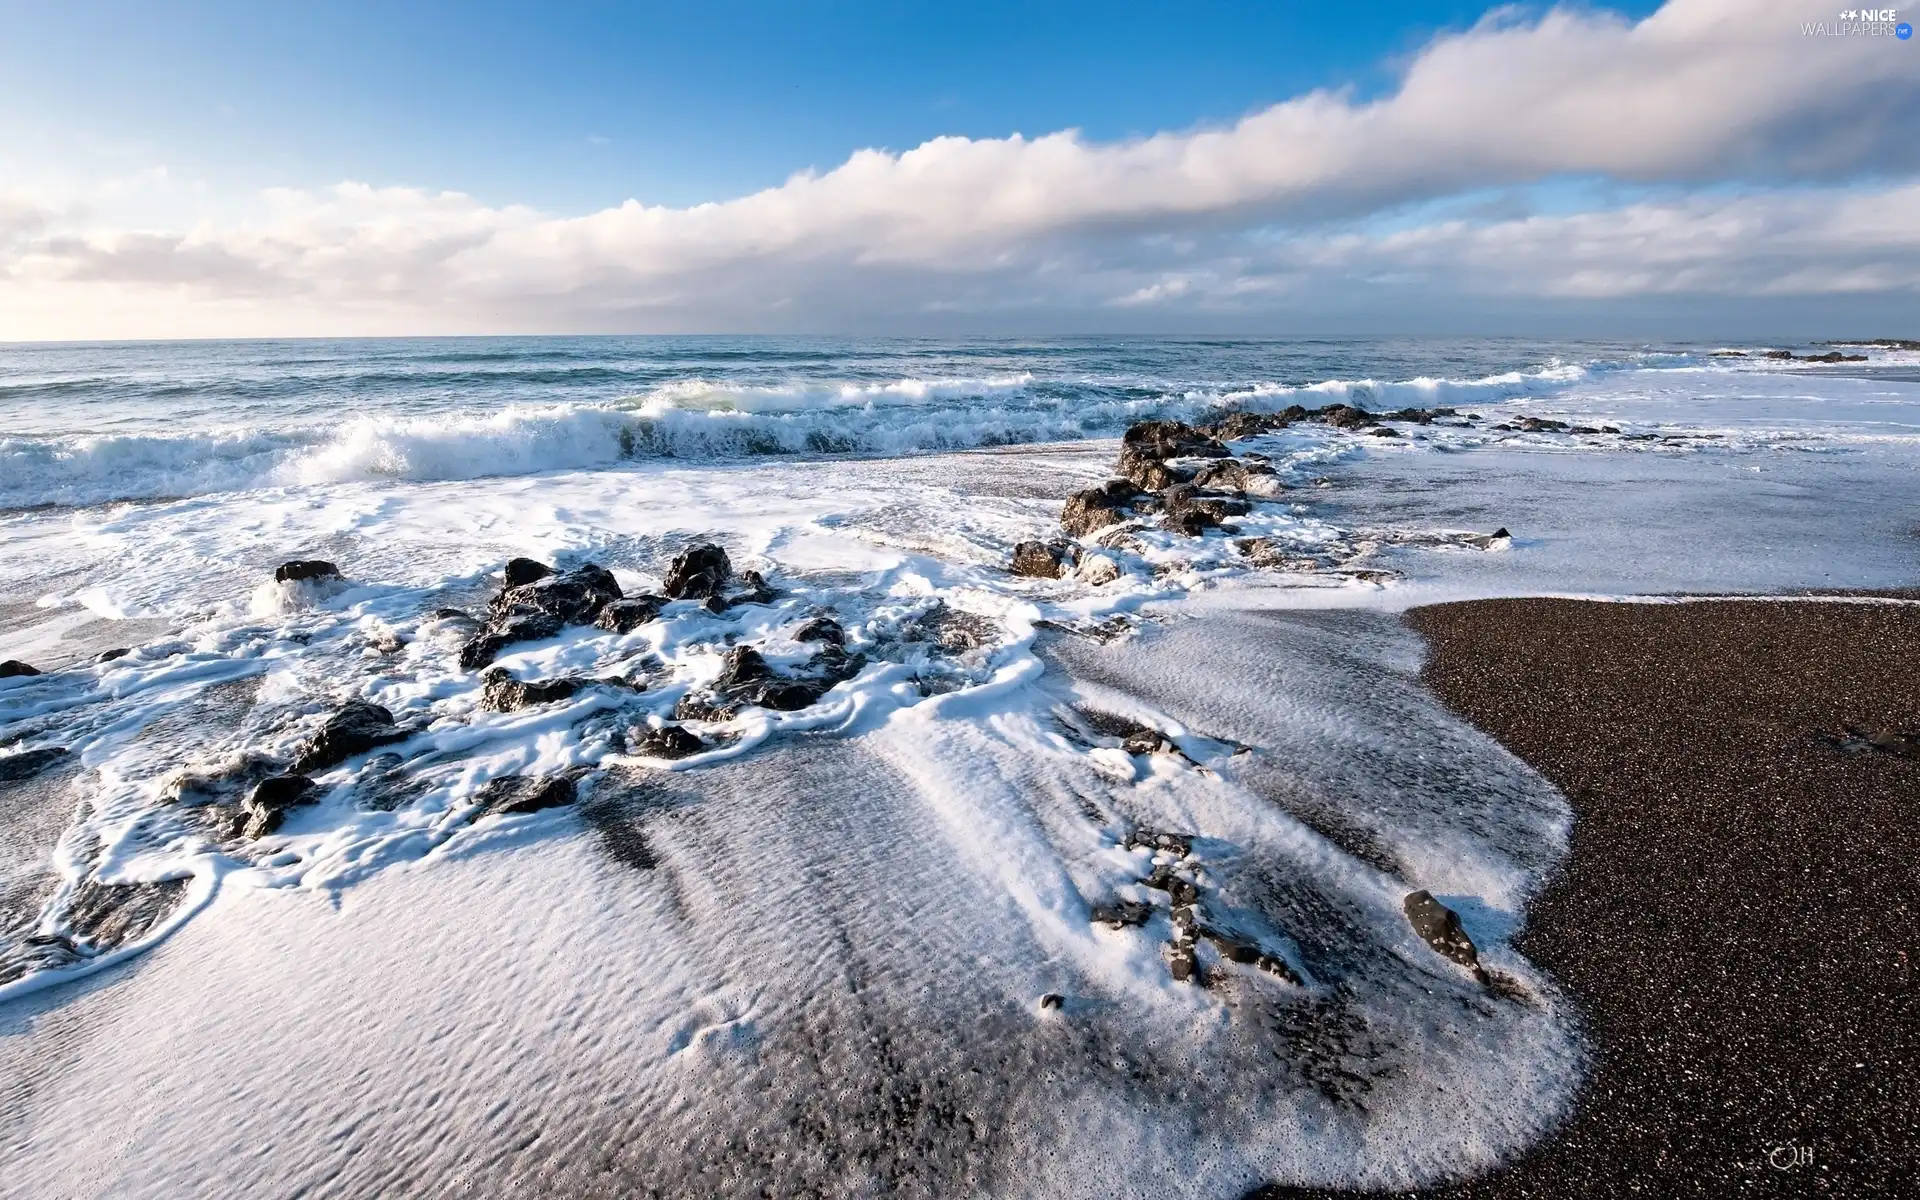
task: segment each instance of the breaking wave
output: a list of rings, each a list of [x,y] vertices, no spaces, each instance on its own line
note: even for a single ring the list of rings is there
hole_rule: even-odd
[[[1333,380],[1302,386],[1271,384],[1180,391],[1105,383],[1041,381],[1025,374],[972,379],[905,379],[876,383],[741,386],[696,379],[673,382],[623,400],[412,416],[364,414],[336,424],[204,433],[0,437],[0,508],[95,504],[368,480],[438,481],[608,467],[625,460],[655,458],[721,459],[771,455],[888,455],[1116,436],[1131,421],[1154,417],[1195,419],[1232,409],[1278,410],[1292,404],[1346,403],[1377,409],[1436,404],[1489,403],[1556,392],[1587,376],[1587,368],[1563,365],[1473,379]]]

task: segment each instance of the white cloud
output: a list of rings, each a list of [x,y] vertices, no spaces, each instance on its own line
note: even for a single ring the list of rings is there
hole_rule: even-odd
[[[682,327],[755,328],[825,313],[856,322],[865,314],[1025,306],[1227,306],[1277,303],[1310,287],[1364,288],[1368,281],[1509,294],[1585,297],[1671,292],[1773,293],[1910,288],[1916,192],[1904,185],[1666,201],[1583,215],[1434,224],[1385,236],[1327,230],[1407,202],[1573,174],[1677,187],[1730,179],[1761,186],[1907,174],[1919,166],[1910,131],[1920,85],[1907,45],[1876,38],[1802,38],[1798,26],[1825,13],[1787,0],[1676,0],[1637,25],[1605,13],[1556,10],[1530,22],[1504,12],[1428,46],[1410,63],[1396,92],[1373,102],[1317,91],[1220,127],[1100,145],[1071,132],[999,139],[938,138],[900,154],[863,149],[837,168],[731,201],[677,209],[628,203],[577,218],[486,206],[459,194],[347,184],[322,192],[274,191],[251,221],[209,220],[178,230],[96,229],[49,205],[0,205],[0,336]]]

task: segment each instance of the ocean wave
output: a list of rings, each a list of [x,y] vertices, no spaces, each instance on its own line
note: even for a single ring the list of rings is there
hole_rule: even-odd
[[[1341,403],[1376,409],[1495,402],[1556,392],[1586,377],[1587,367],[1557,364],[1474,379],[1331,380],[1305,385],[1268,384],[1183,390],[1081,381],[1042,381],[1027,373],[973,378],[747,385],[700,379],[679,380],[611,403],[569,403],[418,416],[362,415],[332,425],[180,435],[148,434],[0,438],[0,507],[77,506],[275,487],[299,487],[378,479],[434,481],[598,468],[645,458],[722,459],[774,455],[841,454],[888,455],[1117,436],[1130,422],[1155,416],[1197,420],[1235,409],[1267,410]]]

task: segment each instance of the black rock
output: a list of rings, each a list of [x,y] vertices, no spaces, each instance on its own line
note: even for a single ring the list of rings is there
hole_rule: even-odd
[[[493,599],[490,606],[496,615],[517,614],[543,614],[556,618],[563,624],[591,624],[605,605],[623,598],[620,587],[609,571],[589,562],[564,573],[550,575],[524,584],[508,587]]]
[[[1772,350],[1765,352],[1765,357],[1772,360],[1792,360],[1795,356],[1791,350]]]
[[[1182,422],[1167,420],[1153,420],[1135,423],[1123,434],[1123,447],[1131,447],[1154,459],[1190,457],[1225,457],[1229,451],[1208,433]]]
[[[1142,826],[1136,828],[1122,844],[1128,849],[1144,848],[1156,852],[1166,852],[1181,858],[1189,857],[1192,852],[1192,835],[1167,831]]]
[[[1124,899],[1117,899],[1107,904],[1097,905],[1092,910],[1092,922],[1116,929],[1144,925],[1151,917],[1154,911],[1152,905]]]
[[[523,557],[509,559],[504,568],[504,588],[508,589],[534,582],[552,576],[554,572],[552,568],[535,560]]]
[[[577,680],[559,679],[547,681],[521,681],[513,678],[505,669],[495,667],[485,674],[481,707],[490,711],[503,712],[514,711],[532,705],[564,700],[575,694],[582,686]]]
[[[275,581],[280,582],[292,582],[341,577],[338,568],[330,562],[319,560],[294,560],[282,564],[275,570]]]
[[[811,619],[792,635],[794,640],[800,642],[814,642],[837,646],[845,646],[845,631],[838,621],[826,616],[818,616]]]
[[[1377,425],[1380,419],[1367,411],[1345,404],[1335,404],[1322,407],[1307,415],[1312,419],[1342,429],[1353,430]]]
[[[1237,459],[1224,459],[1204,465],[1190,480],[1196,488],[1237,492],[1256,491],[1263,494],[1285,490],[1273,469],[1259,462],[1250,462]]]
[[[671,599],[702,599],[721,595],[732,572],[730,561],[724,549],[714,543],[699,543],[682,552],[673,560],[665,580],[664,590]]]
[[[351,701],[331,716],[319,732],[297,753],[293,766],[294,772],[301,773],[326,768],[378,746],[398,742],[410,736],[410,731],[396,728],[390,711],[381,706],[361,701]]]
[[[24,662],[16,660],[7,660],[0,663],[0,678],[5,678],[37,676],[43,673],[39,670]]]
[[[790,679],[774,673],[759,653],[750,647],[738,646],[728,653],[725,667],[714,688],[716,694],[725,699],[778,711],[795,711],[811,706],[830,685],[822,681]]]
[[[740,573],[739,578],[740,590],[727,594],[726,601],[729,606],[751,604],[767,604],[777,598],[777,593],[766,581],[761,573],[755,570],[748,570]]]
[[[1403,910],[1416,935],[1442,956],[1471,970],[1477,979],[1484,984],[1490,979],[1478,959],[1477,950],[1454,911],[1439,902],[1427,890],[1423,889],[1408,894],[1403,901]]]
[[[633,747],[634,753],[645,756],[666,759],[678,759],[699,753],[709,747],[697,736],[682,727],[674,725],[664,725],[650,730]]]
[[[1040,578],[1060,578],[1070,550],[1066,543],[1045,543],[1037,541],[1022,541],[1014,547],[1010,569],[1013,575]]]
[[[1182,906],[1194,904],[1198,899],[1198,891],[1193,882],[1177,874],[1170,865],[1164,864],[1157,865],[1147,878],[1141,881],[1147,887],[1167,892],[1173,904]]]
[[[620,634],[628,633],[658,618],[663,602],[662,598],[649,595],[612,601],[602,607],[594,622],[596,627]]]
[[[247,818],[242,835],[251,840],[266,836],[278,828],[289,809],[312,801],[316,786],[312,780],[301,774],[285,774],[267,777],[259,782],[241,806]]]
[[[1225,959],[1232,962],[1256,967],[1296,985],[1303,985],[1304,981],[1285,960],[1267,953],[1256,943],[1240,936],[1213,928],[1200,929],[1201,935],[1211,942]]]
[[[505,815],[526,813],[573,804],[578,796],[574,780],[564,775],[542,777],[510,775],[490,780],[477,795],[477,800],[491,813]]]
[[[104,651],[96,657],[95,662],[101,664],[117,660],[129,654],[131,649],[125,648],[117,648]]]
[[[1177,943],[1169,946],[1166,956],[1170,973],[1176,981],[1187,982],[1196,982],[1199,972],[1196,954],[1191,943]]]
[[[1397,430],[1387,427],[1378,427],[1370,430],[1368,435],[1378,437],[1395,438],[1400,436]]]
[[[1240,440],[1257,436],[1286,427],[1291,421],[1283,415],[1236,411],[1227,415],[1202,431],[1221,441]]]
[[[1511,533],[1503,526],[1498,529],[1491,534],[1490,538],[1495,540],[1505,538],[1511,539]]]
[[[1190,479],[1189,473],[1170,467],[1142,446],[1131,444],[1123,444],[1115,472],[1140,489],[1147,491],[1159,491]]]
[[[488,625],[484,631],[468,641],[461,649],[459,661],[463,668],[473,670],[490,664],[505,647],[515,643],[556,637],[564,626],[559,618],[544,613],[518,613],[502,615]]]
[[[1054,993],[1047,993],[1040,998],[1039,1005],[1044,1010],[1060,1010],[1064,1004],[1064,999],[1061,995]]]
[[[1535,432],[1567,432],[1571,429],[1566,422],[1546,418],[1530,417],[1522,418],[1517,427],[1522,431]]]
[[[773,672],[761,654],[750,646],[736,646],[726,654],[723,670],[715,685],[718,690],[726,690],[770,678]]]
[[[68,757],[71,752],[63,747],[44,747],[13,754],[0,756],[0,782],[14,782],[31,778]]]
[[[1140,493],[1134,484],[1124,479],[1114,479],[1099,487],[1076,492],[1067,499],[1060,522],[1069,535],[1083,537],[1105,527],[1122,523],[1129,518],[1126,506]]]
[[[1163,527],[1190,536],[1197,536],[1209,528],[1216,527],[1229,517],[1243,515],[1249,511],[1249,506],[1243,501],[1207,495],[1198,485],[1189,483],[1170,488],[1160,494]]]

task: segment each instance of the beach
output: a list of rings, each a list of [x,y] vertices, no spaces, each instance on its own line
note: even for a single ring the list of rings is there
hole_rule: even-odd
[[[1908,506],[1920,411],[1905,350],[1846,373],[1677,349],[1519,344],[853,343],[731,339],[509,339],[42,351],[7,360],[1,562],[0,855],[0,1151],[26,1194],[1030,1195],[1513,1194],[1820,1185],[1839,1196],[1905,1170],[1911,991],[1890,990],[1913,897],[1900,889],[1914,657],[1904,593],[1920,575]],[[193,390],[194,428],[175,429],[158,379]],[[1701,591],[1782,597],[1843,588],[1848,600],[1684,599]]]
[[[1515,944],[1572,993],[1594,1041],[1593,1071],[1568,1126],[1515,1165],[1455,1194],[1481,1196],[1600,1194],[1894,1194],[1920,1163],[1920,1126],[1910,1100],[1920,1089],[1920,1003],[1914,971],[1916,761],[1908,742],[1871,746],[1871,733],[1920,728],[1920,609],[1863,599],[1610,604],[1555,600],[1504,600],[1415,609],[1408,616],[1432,649],[1422,676],[1441,698],[1555,783],[1575,808],[1569,856],[1528,906],[1528,925]]]

